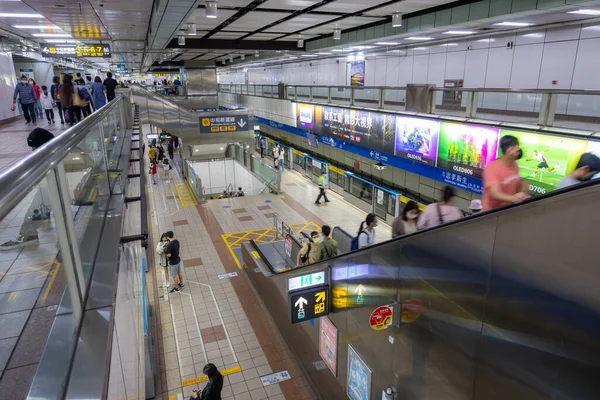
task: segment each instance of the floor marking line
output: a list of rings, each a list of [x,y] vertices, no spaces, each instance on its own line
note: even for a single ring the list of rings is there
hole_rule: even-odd
[[[56,278],[58,271],[61,266],[61,262],[57,262],[57,266],[53,271],[52,275],[44,292],[41,299],[42,304],[44,304],[48,296]]]
[[[199,285],[208,287],[216,307],[217,312],[221,321],[227,341],[228,341],[234,360],[234,362],[238,363],[237,355],[236,357],[235,352],[230,338],[221,313],[220,309],[213,291],[211,286],[206,284],[189,280],[188,279],[189,282],[198,284]]]
[[[177,337],[176,319],[175,318],[172,303],[169,302],[172,319],[173,327],[175,336],[176,347],[178,358],[178,363],[180,371],[180,375],[182,378],[183,374],[183,369],[181,361],[181,356],[180,349]]]
[[[226,245],[232,257],[236,263],[236,264],[240,270],[242,269],[241,265],[235,254],[233,249],[233,245],[229,245],[225,239],[225,241]]]
[[[195,305],[193,304],[193,300],[191,294],[186,293],[179,291],[180,294],[188,296],[193,309],[195,323],[199,336],[204,356],[204,359],[207,364],[208,360],[206,351],[198,321],[197,316]]]
[[[204,375],[201,375],[194,378],[192,378],[188,380],[182,381],[182,385],[183,387],[191,385],[197,383],[205,382],[208,378]],[[220,371],[222,376],[232,375],[241,372],[241,368],[240,366],[236,366],[231,368]]]

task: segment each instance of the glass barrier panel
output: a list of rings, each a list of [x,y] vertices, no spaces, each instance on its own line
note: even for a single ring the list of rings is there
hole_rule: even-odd
[[[264,95],[267,97],[272,97],[273,95],[273,90],[272,86],[266,85],[264,86],[263,87]]]
[[[395,89],[389,89],[385,88],[384,91],[384,109],[401,110],[405,110],[405,106],[406,92],[405,90]]]
[[[271,189],[278,192],[280,191],[280,172],[269,166],[263,163],[259,158],[253,157],[252,160],[252,172],[260,179]]]
[[[255,88],[255,96],[263,96],[263,89],[261,85],[256,85]]]
[[[378,188],[373,188],[376,194],[376,198],[374,210],[375,214],[384,221],[386,220],[387,206],[389,202],[389,198],[390,194]]]
[[[310,89],[309,87],[301,86],[297,86],[296,89],[297,97],[299,100],[302,99],[306,99],[306,100],[310,99]]]
[[[271,87],[273,88],[272,89],[273,97],[278,97],[279,95],[279,85],[275,85]]]
[[[363,88],[355,87],[354,90],[354,105],[359,106],[374,108],[378,108],[379,104],[380,88]]]
[[[338,104],[346,105],[350,105],[351,88],[341,87],[334,87],[332,88],[331,89],[331,103]]]
[[[321,102],[325,102],[328,100],[328,96],[329,88],[327,87],[314,87],[313,86],[312,91],[313,100]]]
[[[295,100],[295,86],[288,86],[287,89],[287,99],[293,100],[294,98]]]
[[[396,202],[397,204],[396,198],[398,197],[394,196],[391,196],[390,194],[390,198],[388,202],[388,214],[392,216],[395,216]]]
[[[368,204],[372,204],[373,196],[373,186],[367,184],[359,180],[350,177],[350,193],[361,200]]]

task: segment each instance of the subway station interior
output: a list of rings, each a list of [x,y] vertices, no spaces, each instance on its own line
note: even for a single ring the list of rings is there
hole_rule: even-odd
[[[0,139],[0,226],[0,400],[190,400],[508,400],[600,400],[600,265],[593,231],[600,223],[600,1],[573,0],[0,0]]]

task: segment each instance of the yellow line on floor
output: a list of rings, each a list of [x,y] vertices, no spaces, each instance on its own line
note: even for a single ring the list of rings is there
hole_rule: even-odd
[[[182,207],[191,206],[195,206],[197,203],[186,186],[184,181],[179,179],[177,180],[173,180],[173,183]]]
[[[57,261],[56,262],[57,266],[49,273],[52,275],[44,292],[41,299],[42,304],[44,304],[48,296],[56,278],[59,269],[61,265],[61,263]]]
[[[189,386],[194,384],[203,382],[207,380],[207,378],[205,375],[201,375],[194,378],[183,381],[182,382],[182,387]],[[236,366],[231,368],[220,371],[223,376],[231,375],[237,373],[241,372],[241,368],[240,366]]]
[[[241,265],[238,259],[233,250],[233,249],[232,245],[230,245],[224,236],[226,235],[222,235],[222,237],[231,255],[239,269],[241,269]]]

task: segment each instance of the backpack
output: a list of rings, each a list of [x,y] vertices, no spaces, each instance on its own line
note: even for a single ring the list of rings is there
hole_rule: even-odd
[[[78,87],[80,94],[80,95],[83,100],[88,102],[91,101],[91,97],[88,91],[85,86],[82,85],[78,86]]]
[[[357,236],[352,238],[351,243],[351,251],[358,250],[359,248],[359,238],[360,234],[365,233],[367,233],[363,230]]]
[[[307,262],[309,257],[309,254],[311,250],[311,243],[309,241],[308,245],[308,248],[305,254],[303,255],[301,255],[300,259],[303,264]]]

